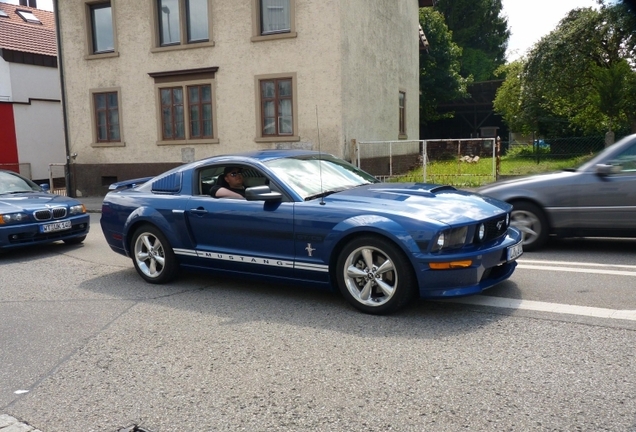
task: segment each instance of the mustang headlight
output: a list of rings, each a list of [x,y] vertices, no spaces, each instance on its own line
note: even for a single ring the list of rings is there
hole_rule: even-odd
[[[466,243],[466,239],[468,230],[468,227],[464,226],[465,227],[454,228],[443,231],[439,233],[435,242],[433,245],[432,250],[433,252],[437,252],[441,251],[445,249],[455,249],[463,247]]]
[[[7,224],[24,222],[28,220],[29,216],[25,213],[11,213],[9,214],[4,214],[0,215],[0,224]]]
[[[86,213],[86,209],[83,203],[78,205],[74,205],[69,208],[69,214],[72,215],[81,214]]]
[[[477,237],[479,241],[483,241],[484,238],[486,233],[486,228],[483,222],[478,227],[477,233]]]
[[[446,236],[444,232],[441,232],[438,237],[436,243],[436,245],[438,250],[443,248],[444,246]]]

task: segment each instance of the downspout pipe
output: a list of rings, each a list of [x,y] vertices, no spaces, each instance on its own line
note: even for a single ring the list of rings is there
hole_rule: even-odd
[[[58,0],[53,0],[53,8],[55,20],[57,40],[58,68],[60,77],[61,99],[63,115],[64,134],[66,158],[65,167],[65,172],[66,194],[70,197],[74,197],[75,195],[71,186],[71,179],[70,164],[71,160],[70,149],[68,123],[65,82],[63,57],[62,52],[61,30],[59,12]]]

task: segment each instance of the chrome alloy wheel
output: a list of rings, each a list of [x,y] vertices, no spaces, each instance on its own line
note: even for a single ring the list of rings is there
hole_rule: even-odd
[[[144,232],[136,238],[134,249],[134,258],[138,268],[143,274],[149,278],[154,279],[160,277],[165,267],[165,252],[164,247],[160,240],[152,233],[148,232]]]
[[[398,286],[398,276],[394,264],[388,255],[378,248],[368,246],[364,246],[354,250],[347,256],[343,270],[344,281],[347,289],[354,299],[364,305],[374,307],[381,306],[388,302],[393,296]]]

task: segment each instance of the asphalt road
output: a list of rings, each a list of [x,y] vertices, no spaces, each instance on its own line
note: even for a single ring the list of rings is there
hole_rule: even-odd
[[[277,286],[190,274],[169,285],[154,286],[140,280],[130,261],[108,250],[95,213],[89,237],[83,246],[54,245],[0,255],[0,414],[9,414],[45,432],[114,431],[137,423],[154,432],[177,431],[503,431],[636,431],[636,317],[636,241],[575,240],[551,245],[545,252],[524,255],[512,279],[472,299],[485,305],[419,301],[401,313],[386,317],[369,316],[353,311],[339,295],[292,286]]]

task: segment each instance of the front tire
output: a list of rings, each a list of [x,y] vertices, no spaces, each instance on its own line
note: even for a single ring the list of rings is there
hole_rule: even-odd
[[[548,239],[549,229],[546,217],[541,209],[537,206],[528,202],[517,202],[513,204],[513,210],[511,214],[511,225],[515,227],[521,231],[523,238],[523,247],[524,251],[531,251],[539,249],[544,246]]]
[[[339,289],[352,306],[365,313],[381,315],[393,312],[404,306],[415,294],[415,277],[408,259],[400,249],[388,240],[372,236],[363,236],[355,239],[345,245],[338,258],[337,265],[337,280]]]
[[[140,276],[149,283],[160,284],[168,282],[176,276],[178,266],[175,255],[167,239],[157,227],[150,225],[143,225],[134,232],[132,239],[132,259],[135,267]]]

